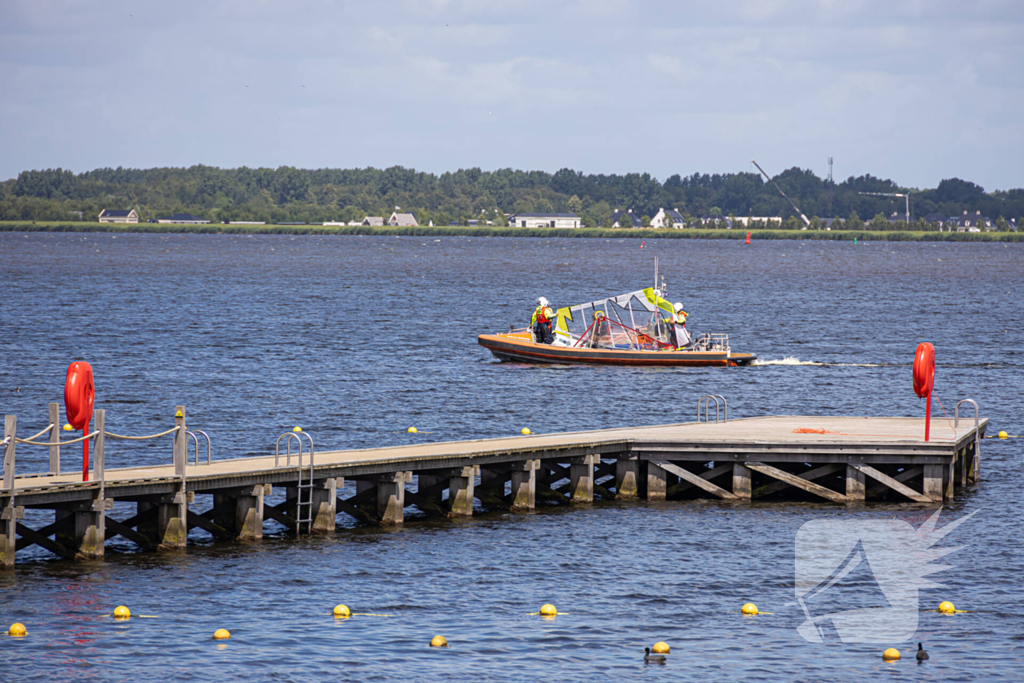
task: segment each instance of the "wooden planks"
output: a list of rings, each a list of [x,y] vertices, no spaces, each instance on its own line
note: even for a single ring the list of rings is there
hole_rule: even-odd
[[[766,475],[834,502],[841,503],[852,502],[848,497],[795,475],[763,463],[751,462],[745,462],[746,467],[752,470]]]
[[[854,464],[849,465],[859,471],[916,502],[927,503],[933,502],[930,498],[913,490],[895,479],[887,475],[868,465]]]
[[[666,471],[676,475],[693,485],[726,500],[738,500],[738,497],[731,492],[724,489],[712,483],[701,476],[671,463],[667,461],[651,461]]]
[[[794,475],[804,480],[811,481],[815,479],[842,471],[847,466],[838,464],[827,464],[805,472]],[[785,489],[791,485],[788,481],[778,480],[774,482],[761,487],[753,491],[752,496],[754,499],[772,494]]]

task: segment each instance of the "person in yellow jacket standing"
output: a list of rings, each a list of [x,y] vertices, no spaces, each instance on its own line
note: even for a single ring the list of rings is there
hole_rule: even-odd
[[[537,343],[551,344],[553,340],[551,328],[551,324],[554,317],[554,311],[550,306],[548,300],[542,296],[537,299],[537,307],[533,313],[531,322],[531,326],[534,332],[534,337]]]
[[[678,302],[674,304],[674,313],[672,317],[672,328],[676,348],[682,348],[689,344],[691,340],[690,335],[685,325],[688,315],[683,309],[683,304]]]

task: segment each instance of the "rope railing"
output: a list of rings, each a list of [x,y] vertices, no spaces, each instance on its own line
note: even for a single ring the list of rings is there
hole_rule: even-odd
[[[31,441],[36,439],[50,431],[55,425],[52,423],[36,434],[28,437],[27,436],[26,440]],[[23,440],[19,439],[18,442],[23,442]]]
[[[105,436],[108,436],[113,438],[129,440],[146,440],[161,437],[181,429],[180,425],[156,434],[144,436],[132,436],[116,434],[108,431],[104,431]]]
[[[15,438],[15,443],[31,445],[51,447],[54,446],[64,446],[74,444],[99,435],[99,431],[94,431],[91,433],[72,440],[55,442],[41,442],[25,439]]]

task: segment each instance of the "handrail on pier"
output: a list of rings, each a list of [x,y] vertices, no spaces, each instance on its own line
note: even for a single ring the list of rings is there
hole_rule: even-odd
[[[703,395],[698,399],[697,414],[697,422],[701,422],[701,407],[704,406],[704,421],[709,423],[709,412],[710,402],[714,400],[716,407],[716,423],[719,422],[720,410],[724,407],[723,423],[728,421],[728,404],[724,396],[715,394],[716,395]]]
[[[979,431],[980,421],[980,410],[977,402],[970,398],[959,401],[955,406],[954,427],[959,426],[959,408],[961,404],[968,403],[972,405],[974,409],[975,428],[974,433],[975,445],[973,475],[976,479],[980,468],[979,462],[980,458],[980,441],[981,439]]]
[[[187,431],[187,435],[191,438],[195,446],[195,452],[194,463],[197,467],[199,464],[199,439],[197,435],[202,435],[206,439],[208,448],[206,465],[212,464],[212,443],[209,435],[204,430],[196,430],[194,431]]]

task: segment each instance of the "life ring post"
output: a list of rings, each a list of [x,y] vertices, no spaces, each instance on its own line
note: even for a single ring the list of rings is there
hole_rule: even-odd
[[[913,387],[916,394],[919,398],[926,398],[925,432],[924,440],[929,442],[930,434],[931,397],[934,384],[935,366],[935,350],[933,344],[926,342],[922,342],[917,346],[913,367]]]
[[[84,361],[77,361],[70,364],[67,371],[64,393],[66,414],[68,421],[75,430],[79,429],[83,430],[83,436],[89,434],[89,425],[93,415],[95,396],[93,371],[90,364]],[[89,439],[83,439],[83,482],[89,481]]]

